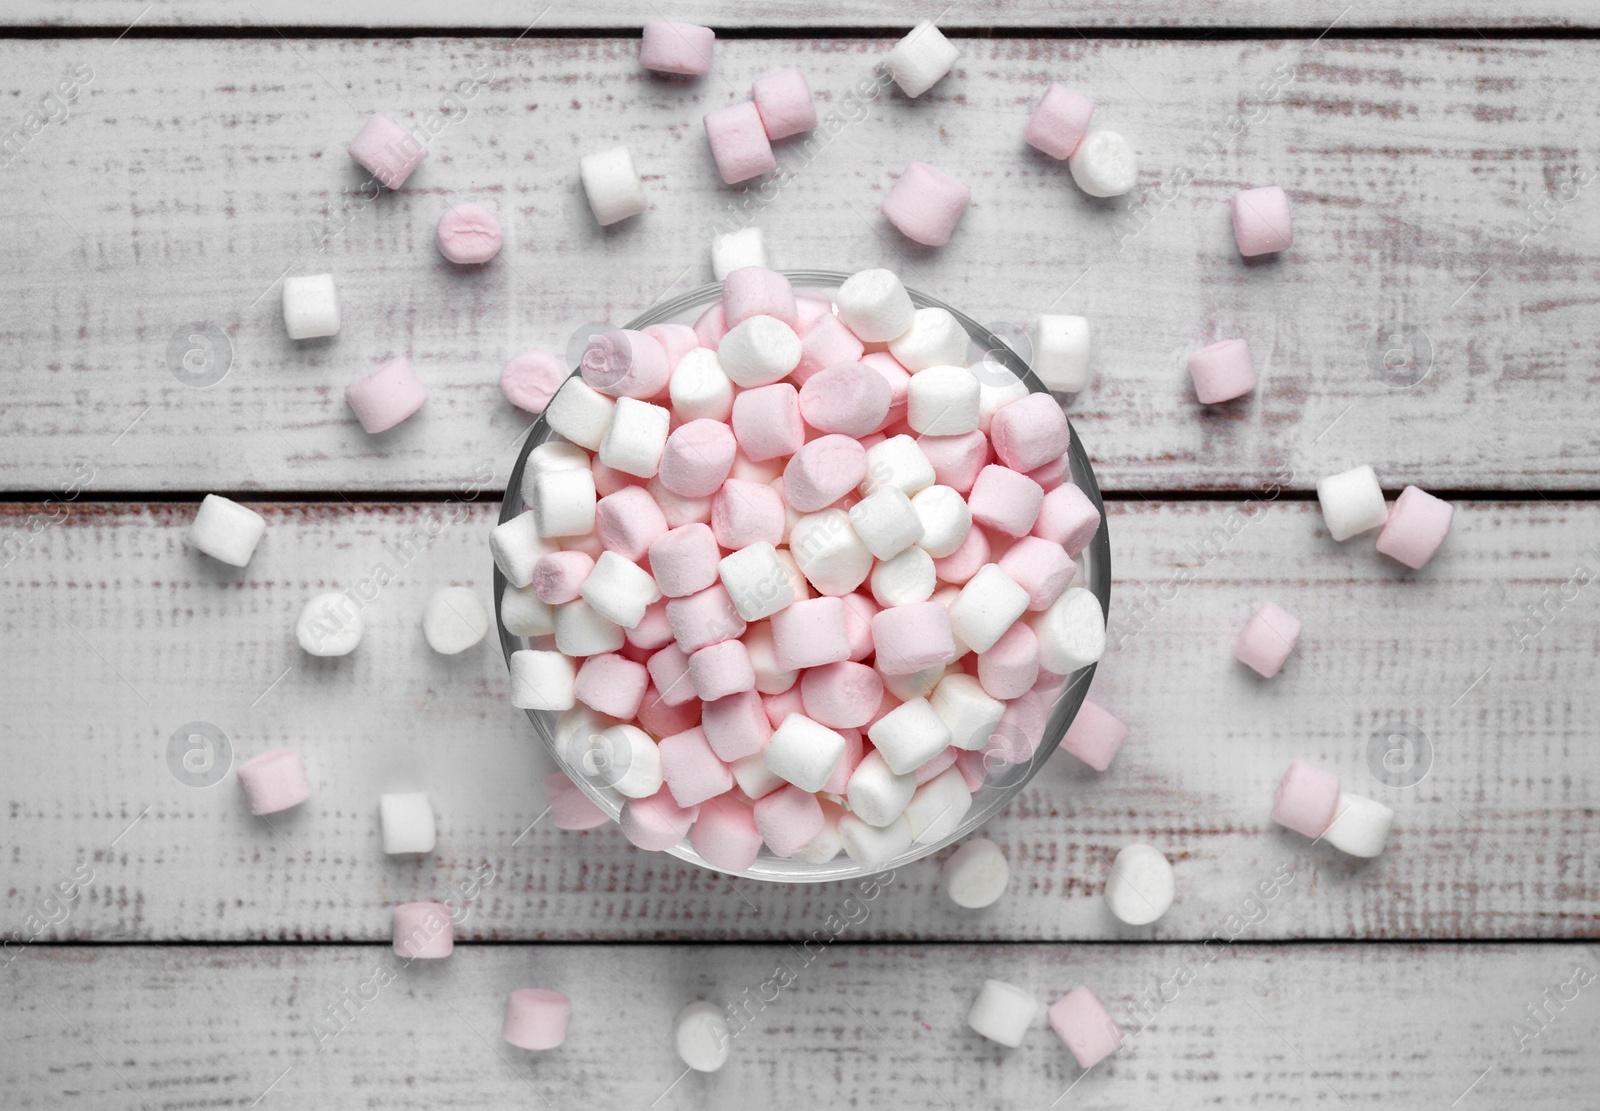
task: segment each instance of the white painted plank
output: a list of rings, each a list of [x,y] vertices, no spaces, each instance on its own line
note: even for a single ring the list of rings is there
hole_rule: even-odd
[[[489,465],[502,483],[521,421],[495,388],[501,362],[524,344],[561,346],[585,322],[628,319],[644,305],[707,280],[706,240],[734,203],[754,203],[778,265],[850,269],[884,263],[986,322],[1022,324],[1048,305],[1095,320],[1099,376],[1072,412],[1106,485],[1119,489],[1248,489],[1286,463],[1298,484],[1370,459],[1394,488],[1409,482],[1463,489],[1593,488],[1600,479],[1600,394],[1592,375],[1600,233],[1589,192],[1568,185],[1585,166],[1577,121],[1600,113],[1600,44],[1583,41],[971,41],[955,73],[921,101],[888,93],[865,109],[846,98],[883,48],[876,40],[728,41],[716,76],[687,86],[642,76],[628,39],[291,41],[16,41],[0,44],[0,101],[21,112],[78,63],[95,75],[65,121],[44,127],[4,171],[0,333],[8,382],[0,488],[53,491],[83,459],[101,490],[454,489]],[[847,123],[824,145],[783,147],[791,180],[767,194],[718,186],[699,123],[703,111],[746,95],[752,77],[790,63],[804,67],[824,109]],[[1144,217],[1076,193],[1063,168],[1019,143],[1029,106],[1052,77],[1094,94],[1101,123],[1130,133],[1143,156]],[[475,72],[488,82],[432,141],[433,154],[405,191],[360,208],[323,251],[317,244],[361,179],[343,146],[373,108],[418,122]],[[876,213],[886,185],[914,157],[941,163],[972,184],[975,200],[947,249],[911,254]],[[419,418],[376,440],[361,433],[342,403],[342,387],[387,355],[411,354],[433,397]],[[574,180],[579,153],[625,141],[645,176],[651,211],[607,232],[594,227]],[[1244,265],[1231,246],[1226,199],[1240,186],[1279,183],[1293,195],[1299,244],[1286,259]],[[1206,413],[1192,402],[1182,359],[1203,340],[1248,336],[1264,380],[1255,398]],[[510,247],[481,274],[453,274],[432,248],[432,226],[445,205],[474,196],[500,206]],[[347,316],[341,336],[297,349],[282,336],[275,283],[283,272],[334,272]],[[167,370],[169,341],[186,348],[190,321],[211,321],[231,336],[232,372],[206,390],[179,384]],[[1432,372],[1406,389],[1379,376],[1389,321],[1424,330]],[[1248,98],[1276,73],[1291,78],[1265,107]],[[1521,246],[1534,203],[1551,225]]]
[[[417,627],[426,596],[445,582],[471,585],[488,601],[485,537],[493,507],[477,506],[407,561],[398,553],[442,506],[270,507],[268,534],[249,569],[235,574],[184,550],[189,507],[76,507],[65,525],[46,527],[3,572],[0,660],[8,694],[0,736],[0,838],[6,869],[0,935],[16,939],[383,939],[394,902],[449,895],[486,864],[491,872],[466,936],[503,939],[780,938],[822,912],[836,892],[724,879],[630,847],[613,829],[570,835],[533,822],[544,808],[538,782],[553,766],[506,697],[504,666],[492,644],[449,660],[430,654]],[[1012,891],[990,911],[964,913],[944,900],[932,861],[908,868],[863,933],[876,938],[1074,939],[1207,937],[1260,883],[1286,867],[1296,876],[1258,931],[1267,938],[1560,937],[1594,931],[1600,893],[1592,852],[1600,786],[1594,587],[1563,590],[1580,563],[1599,570],[1600,505],[1463,503],[1447,549],[1424,573],[1404,574],[1372,553],[1370,539],[1332,545],[1312,504],[1113,504],[1113,644],[1090,694],[1129,722],[1132,737],[1103,777],[1060,755],[988,829],[1014,864]],[[1399,813],[1388,854],[1361,864],[1271,826],[1267,816],[1276,779],[1295,756],[1324,766]],[[242,757],[281,744],[304,751],[315,790],[311,802],[268,823],[249,817],[232,775],[205,790],[184,785],[169,767],[168,738],[192,721],[215,723]],[[1177,862],[1177,906],[1152,930],[1118,928],[1098,899],[1111,854],[1132,841],[1154,842]],[[385,567],[397,577],[363,608],[369,631],[356,654],[317,662],[300,655],[290,630],[307,596],[380,578]],[[1301,653],[1274,682],[1257,681],[1231,659],[1231,642],[1253,606],[1271,597],[1305,620]],[[426,860],[386,859],[378,848],[377,795],[425,788],[440,814],[439,852]],[[1429,766],[1414,787],[1381,782],[1383,738],[1408,726],[1423,732]],[[85,866],[94,876],[62,916],[41,907]],[[1512,624],[1528,605],[1547,605],[1548,622],[1520,648]]]
[[[25,954],[10,970],[0,1026],[9,1049],[0,1068],[7,1106],[19,1110],[77,1104],[162,1109],[201,1106],[416,1109],[513,1106],[743,1109],[751,1106],[954,1107],[1363,1107],[1496,1107],[1564,1111],[1587,1105],[1598,1077],[1592,1048],[1600,1030],[1594,950],[1572,945],[1454,946],[1327,945],[1218,947],[1209,965],[1195,946],[851,946],[848,927],[838,940],[812,947],[461,946],[443,965],[402,967],[391,951],[374,947],[46,949]],[[1091,985],[1130,1034],[1119,1053],[1084,1073],[1048,1028],[1034,1029],[1017,1050],[1002,1049],[965,1028],[965,1012],[985,976],[1013,982],[1051,1000],[1081,982]],[[498,1037],[506,992],[535,984],[569,993],[574,1006],[566,1045],[544,1054],[514,1049]],[[701,997],[733,1010],[730,1062],[718,1073],[686,1075],[671,1046],[671,1018],[682,1005]],[[1546,1008],[1541,1031],[1525,1015],[1528,1005]]]

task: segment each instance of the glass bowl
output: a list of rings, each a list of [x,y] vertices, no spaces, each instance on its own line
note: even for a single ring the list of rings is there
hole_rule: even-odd
[[[842,881],[885,872],[930,855],[975,833],[1018,794],[1056,749],[1086,696],[1096,666],[1092,665],[1073,674],[1051,696],[1043,739],[1028,762],[1011,765],[987,759],[988,779],[974,794],[972,807],[959,827],[940,842],[914,845],[901,854],[872,868],[862,867],[842,852],[828,863],[811,864],[772,855],[764,848],[753,866],[740,871],[718,868],[699,857],[686,838],[666,851],[683,860],[708,869],[760,881],[794,883]],[[1109,614],[1111,573],[1109,537],[1103,501],[1084,447],[1074,430],[1069,451],[1072,478],[1100,512],[1101,524],[1091,544],[1078,558],[1079,570],[1073,585],[1087,587],[1098,598],[1103,613]],[[941,307],[951,312],[971,336],[973,363],[982,358],[1009,368],[1035,392],[1046,391],[1027,363],[990,330],[947,304],[916,290],[907,291],[916,307]],[[663,323],[691,323],[722,296],[722,284],[715,282],[653,307],[623,327],[636,330]],[[523,511],[521,493],[524,470],[531,450],[554,436],[542,417],[529,432],[511,475],[499,520],[505,523]],[[829,298],[849,274],[834,271],[784,270],[799,295],[808,293]],[[585,774],[566,768],[577,785],[613,820],[621,813],[618,796],[593,784]],[[505,657],[532,644],[531,640],[508,633],[500,616],[500,601],[507,582],[497,567],[494,575],[497,625]],[[559,765],[567,767],[555,739],[556,713],[527,710],[534,729]]]

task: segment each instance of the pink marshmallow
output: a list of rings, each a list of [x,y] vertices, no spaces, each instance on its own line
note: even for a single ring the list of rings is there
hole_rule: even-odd
[[[583,583],[593,569],[596,561],[584,552],[563,550],[546,554],[536,562],[532,584],[534,594],[541,601],[551,605],[568,603],[578,598]]]
[[[715,35],[712,29],[697,25],[663,20],[646,22],[643,27],[639,55],[641,66],[654,72],[671,75],[694,76],[703,75],[709,72]]]
[[[731,271],[724,280],[722,298],[725,320],[730,328],[758,315],[771,316],[782,321],[793,329],[798,327],[798,313],[795,293],[788,279],[780,273],[764,267],[748,266]]]
[[[549,352],[531,349],[519,353],[505,364],[500,379],[500,387],[503,394],[511,404],[532,414],[541,414],[570,373],[568,369],[557,356]]]
[[[999,722],[990,738],[989,747],[996,757],[1012,764],[1022,764],[1030,760],[1042,742],[1044,729],[1047,723],[1048,713],[1044,700],[1039,694],[1031,691],[1008,702]]]
[[[453,925],[449,908],[442,903],[419,902],[398,904],[393,909],[393,951],[406,960],[427,960],[447,958],[453,950]]]
[[[999,459],[1008,467],[1019,472],[1027,472],[1050,462],[1066,453],[1070,444],[1070,427],[1059,405],[1050,394],[1033,393],[1001,407],[992,417],[989,435],[990,443]]]
[[[658,745],[663,777],[674,801],[681,807],[695,806],[731,789],[733,785],[732,775],[727,766],[712,750],[702,728],[696,727],[661,739]]]
[[[925,162],[911,161],[891,188],[881,205],[885,217],[908,238],[923,245],[937,247],[946,244],[971,199],[970,189],[949,175]]]
[[[1074,152],[1087,132],[1094,107],[1093,101],[1059,84],[1051,83],[1030,116],[1024,132],[1024,141],[1044,153],[1059,160],[1065,160]]]
[[[582,831],[600,827],[608,823],[611,819],[560,770],[542,779],[542,785],[550,813],[551,822],[556,828],[567,831]]]
[[[597,495],[604,497],[630,486],[644,486],[649,481],[608,466],[596,458],[590,460],[590,471],[593,476]]]
[[[727,184],[734,185],[769,172],[776,167],[776,160],[756,105],[750,102],[741,102],[707,113],[703,121],[712,155],[722,180]]]
[[[968,751],[957,751],[955,765],[969,791],[974,793],[987,784],[989,768],[984,752],[976,750]]]
[[[1198,400],[1203,404],[1216,404],[1235,399],[1253,391],[1257,385],[1257,377],[1246,341],[1242,339],[1230,339],[1214,343],[1190,355],[1187,362]]]
[[[918,436],[918,444],[934,469],[936,483],[952,488],[965,495],[970,491],[979,474],[990,461],[988,440],[981,432],[974,430],[963,434],[950,436]]]
[[[596,391],[609,396],[647,400],[661,394],[667,387],[671,375],[666,348],[645,332],[626,329],[612,329],[590,337],[581,359],[580,370],[584,382]]]
[[[646,667],[614,652],[587,657],[577,672],[575,693],[578,701],[600,713],[623,720],[632,719],[638,712],[650,679]]]
[[[959,547],[949,555],[934,561],[938,580],[958,585],[964,585],[985,565],[991,561],[991,543],[985,530],[981,527],[970,529]]]
[[[1288,199],[1283,189],[1276,185],[1240,191],[1230,198],[1233,232],[1240,254],[1244,257],[1254,257],[1288,250],[1293,243],[1292,220]]]
[[[804,421],[817,431],[860,437],[879,429],[887,418],[892,398],[890,387],[882,375],[861,363],[852,361],[838,363],[814,373],[805,380],[799,392],[799,405]]]
[[[758,79],[753,83],[752,98],[768,138],[778,140],[811,130],[817,126],[818,117],[814,101],[808,85],[800,69],[791,67]]]
[[[1039,647],[1036,634],[1025,622],[1017,621],[985,652],[978,654],[977,678],[986,693],[997,699],[1006,700],[1017,698],[1031,690],[1039,675]]]
[[[832,300],[826,296],[812,292],[796,292],[796,300],[798,321],[797,334],[803,338],[815,324],[824,318],[832,316]]]
[[[765,748],[773,729],[760,695],[751,690],[733,694],[705,703],[702,710],[702,726],[709,744],[720,759],[729,762],[760,752]]]
[[[624,630],[625,640],[629,646],[650,651],[656,650],[672,641],[673,634],[665,609],[666,602],[663,598],[647,606],[643,619],[633,628]]]
[[[732,467],[737,447],[734,435],[727,425],[711,419],[696,419],[679,426],[668,437],[661,459],[659,474],[662,485],[672,492],[687,498],[708,497],[716,492],[726,479]]]
[[[753,463],[793,454],[805,441],[805,432],[796,388],[788,383],[777,383],[740,391],[734,400],[731,418],[733,432],[744,455]]]
[[[793,381],[802,385],[819,372],[831,367],[860,360],[864,352],[864,345],[840,320],[829,312],[819,317],[801,337],[801,360],[790,376]]]
[[[731,792],[703,803],[690,834],[690,844],[697,854],[711,866],[728,871],[739,872],[751,867],[758,857],[762,842],[751,805]]]
[[[1320,838],[1333,822],[1336,813],[1341,783],[1336,775],[1300,760],[1293,760],[1287,769],[1276,791],[1271,816],[1273,821],[1289,829],[1315,839]]]
[[[886,351],[866,353],[858,361],[879,373],[890,386],[891,394],[890,409],[882,428],[886,429],[904,418],[908,403],[910,372]]]
[[[764,841],[773,852],[781,856],[788,856],[801,849],[821,832],[825,819],[820,803],[815,794],[788,784],[754,803],[754,819]]]
[[[689,657],[674,643],[669,643],[650,655],[646,663],[653,689],[657,692],[661,702],[668,706],[679,706],[699,696],[689,670]]]
[[[480,265],[488,262],[500,252],[503,242],[503,232],[497,219],[489,210],[475,203],[464,203],[450,208],[442,215],[436,228],[436,243],[442,256],[450,262],[461,265]]]
[[[781,544],[786,518],[783,496],[771,486],[757,482],[729,478],[714,496],[712,504],[711,528],[717,544],[731,551],[737,551],[753,544],[765,542],[776,546]]]
[[[564,1042],[571,1011],[570,999],[561,993],[541,988],[526,988],[512,991],[508,997],[501,1033],[502,1039],[517,1047],[530,1050],[547,1050],[557,1048]]]
[[[843,595],[842,600],[845,606],[845,623],[850,652],[848,659],[855,662],[863,661],[874,652],[871,621],[880,609],[873,600],[859,593]]]
[[[671,736],[700,725],[702,703],[696,697],[677,705],[668,705],[662,701],[659,693],[653,687],[646,692],[637,717],[638,723],[648,734],[657,737]]]
[[[246,760],[236,770],[251,813],[258,816],[276,813],[303,803],[310,797],[310,786],[300,754],[292,749],[272,749]]]
[[[1122,1032],[1100,1000],[1084,985],[1073,989],[1049,1007],[1046,1013],[1049,1024],[1083,1069],[1088,1069],[1117,1051],[1123,1040]]]
[[[1036,680],[1031,690],[1041,695],[1045,695],[1055,691],[1064,685],[1067,677],[1047,671],[1041,667]]]
[[[865,743],[861,730],[854,728],[836,728],[835,732],[845,739],[846,744],[844,752],[821,790],[825,793],[841,796],[846,794],[850,777],[862,761],[865,751]]]
[[[1237,659],[1265,678],[1276,677],[1291,654],[1302,630],[1302,622],[1268,600],[1251,617],[1236,641],[1234,652]]]
[[[827,434],[803,444],[791,457],[784,469],[784,497],[790,506],[803,513],[817,512],[827,507],[856,488],[867,475],[866,452],[858,440],[850,436]]]
[[[1044,495],[1032,535],[1060,544],[1069,556],[1075,557],[1086,548],[1099,528],[1101,517],[1100,512],[1082,489],[1072,484],[1062,484]]]
[[[798,601],[773,615],[770,622],[775,654],[779,668],[790,670],[817,667],[847,660],[851,651],[845,623],[845,605],[838,597],[820,597]]]
[[[931,600],[882,610],[871,619],[877,669],[884,675],[894,676],[910,674],[948,661],[956,656],[947,607],[941,602]]]
[[[801,679],[800,684],[805,715],[822,724],[836,729],[861,727],[872,719],[882,699],[884,686],[876,669],[859,663],[844,661],[807,669]]]
[[[657,502],[644,487],[631,485],[617,490],[599,499],[596,505],[596,533],[605,549],[613,551],[634,563],[642,560],[653,543],[668,532],[667,521]]]
[[[650,570],[661,593],[667,598],[683,597],[705,589],[718,581],[718,562],[721,556],[712,528],[698,521],[665,532],[651,542],[648,552]]]
[[[1077,566],[1060,545],[1034,536],[1024,536],[1016,541],[998,561],[998,566],[1027,591],[1029,598],[1028,610],[1036,612],[1048,609],[1070,585],[1077,571]]]
[[[698,650],[689,657],[689,674],[702,701],[710,701],[754,689],[755,677],[751,658],[740,640],[725,640]]]
[[[1061,748],[1096,771],[1105,771],[1127,737],[1127,726],[1108,711],[1092,701],[1085,700],[1063,736]]]
[[[1066,454],[1027,472],[1028,477],[1037,483],[1047,492],[1056,488],[1066,482],[1070,481],[1070,460]]]
[[[721,581],[690,595],[670,599],[665,608],[679,648],[691,655],[700,649],[721,641],[741,637],[747,625],[739,615]]]
[[[655,324],[645,328],[644,332],[662,346],[668,357],[669,371],[674,368],[683,356],[700,345],[699,338],[691,326],[678,323]]]
[[[763,709],[774,731],[790,714],[804,714],[802,691],[797,684],[781,694],[762,696]]]
[[[696,320],[692,326],[701,346],[715,350],[729,329],[723,309],[722,302],[718,300],[705,310]]]
[[[1038,484],[1005,466],[989,465],[981,471],[969,494],[968,503],[973,521],[1012,537],[1025,536],[1034,526],[1042,505],[1044,493]]]
[[[1429,562],[1440,549],[1451,527],[1454,510],[1452,505],[1414,486],[1406,486],[1390,509],[1389,516],[1376,541],[1377,551],[1413,569],[1419,569]]]
[[[390,360],[345,388],[345,400],[367,434],[378,434],[397,426],[415,414],[427,400],[427,390],[416,376],[408,359],[403,356]]]
[[[959,753],[963,751],[952,746],[946,748],[939,753],[915,768],[913,774],[918,785],[924,784],[935,778],[949,768],[953,766]]]
[[[374,113],[347,147],[349,155],[381,184],[390,189],[399,189],[427,156],[427,148],[406,129],[383,115]]]
[[[678,844],[688,833],[696,814],[695,809],[680,807],[671,796],[669,788],[664,786],[654,794],[645,798],[629,799],[623,808],[618,824],[625,837],[637,847],[650,851],[663,851]]]

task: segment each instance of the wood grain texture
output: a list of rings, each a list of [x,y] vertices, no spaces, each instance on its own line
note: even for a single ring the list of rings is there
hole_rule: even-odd
[[[1299,484],[1370,459],[1394,489],[1408,482],[1465,489],[1593,489],[1600,480],[1600,394],[1592,359],[1600,237],[1579,121],[1600,113],[1599,43],[1583,41],[970,41],[954,74],[923,99],[846,100],[884,47],[876,40],[727,41],[715,76],[684,85],[641,74],[631,39],[540,39],[10,41],[0,46],[0,103],[17,119],[76,64],[94,73],[65,120],[44,126],[5,168],[0,267],[6,381],[0,488],[51,491],[83,460],[99,489],[454,490],[488,464],[503,482],[522,420],[495,388],[502,361],[526,344],[562,348],[580,324],[625,318],[708,279],[707,241],[735,205],[754,205],[775,264],[850,269],[883,264],[993,325],[1022,325],[1043,308],[1088,314],[1097,332],[1097,379],[1071,411],[1108,488],[1246,490],[1286,463]],[[794,63],[805,68],[823,111],[841,122],[827,142],[783,144],[787,181],[771,195],[718,186],[699,121],[703,111],[746,95],[753,76]],[[1065,79],[1097,98],[1099,123],[1131,134],[1142,155],[1141,199],[1094,202],[1074,189],[1063,167],[1020,144],[1022,122],[1048,80]],[[340,213],[362,180],[343,147],[374,108],[422,127],[458,83],[477,73],[485,83],[431,139],[432,155],[404,191]],[[876,212],[892,176],[912,158],[931,159],[971,183],[975,200],[947,249],[912,253]],[[433,398],[417,419],[377,439],[363,435],[343,405],[343,385],[394,353],[410,353]],[[595,227],[575,182],[579,154],[624,141],[644,174],[651,211],[609,231]],[[1226,200],[1240,186],[1280,183],[1293,199],[1298,246],[1278,260],[1241,263],[1230,237]],[[472,197],[498,205],[510,235],[503,257],[478,273],[456,273],[433,250],[433,225],[448,203]],[[1183,357],[1206,341],[1248,336],[1263,382],[1253,398],[1205,412],[1192,401]],[[282,336],[277,282],[284,272],[335,274],[346,320],[338,338],[296,346]],[[168,371],[169,345],[209,320],[229,335],[232,371],[209,389],[181,385]]]
[[[444,583],[469,584],[488,602],[487,505],[403,555],[442,505],[269,507],[269,532],[247,571],[228,571],[184,549],[190,506],[80,507],[41,533],[4,571],[1,663],[10,693],[0,733],[0,840],[5,856],[2,934],[15,940],[382,940],[394,902],[451,896],[487,866],[464,937],[499,939],[776,939],[827,913],[839,889],[735,882],[629,846],[614,829],[564,834],[541,822],[540,778],[554,767],[507,698],[504,665],[492,643],[446,660],[425,647],[418,624],[426,597]],[[991,910],[963,913],[940,894],[936,861],[907,867],[860,936],[887,939],[1202,939],[1223,928],[1263,882],[1286,867],[1294,877],[1258,928],[1258,938],[1496,938],[1600,936],[1600,884],[1592,852],[1600,786],[1594,585],[1566,589],[1580,563],[1597,572],[1597,505],[1463,503],[1446,550],[1426,571],[1407,575],[1372,552],[1370,539],[1332,544],[1312,503],[1114,504],[1112,645],[1090,695],[1128,721],[1132,737],[1104,776],[1059,755],[987,829],[1013,862],[1012,890]],[[1398,813],[1388,853],[1364,864],[1271,826],[1267,816],[1276,779],[1296,756],[1336,771],[1349,790],[1385,801]],[[240,758],[283,744],[304,752],[315,791],[310,803],[267,822],[249,817],[233,775],[204,790],[182,784],[169,763],[169,737],[190,721],[215,723]],[[1181,888],[1177,906],[1151,930],[1119,928],[1098,898],[1112,854],[1133,841],[1153,842],[1174,859]],[[382,579],[393,577],[364,607],[366,638],[352,657],[313,661],[293,644],[292,623],[309,595]],[[1299,655],[1275,681],[1257,681],[1231,658],[1232,642],[1253,606],[1271,597],[1306,622]],[[426,859],[383,857],[375,813],[380,792],[426,789],[439,815],[439,851]],[[1413,728],[1422,736],[1382,771],[1387,736]],[[85,866],[94,874],[79,898],[47,901]],[[1545,607],[1545,625],[1512,627],[1529,605]]]
[[[847,934],[806,954],[796,946],[650,947],[461,946],[446,962],[404,968],[390,950],[374,947],[45,950],[26,954],[8,972],[17,1003],[0,1009],[0,1030],[10,1048],[0,1068],[8,1108],[144,1106],[152,1111],[200,1106],[405,1109],[514,1106],[744,1109],[750,1106],[951,1107],[1309,1106],[1513,1107],[1557,1111],[1585,1106],[1593,1087],[1592,1047],[1600,1029],[1594,952],[1572,945],[1459,946],[1309,945],[1286,949],[1235,944],[1207,964],[1195,948],[1170,946],[850,947]],[[1119,1053],[1084,1073],[1048,1028],[1037,1028],[1013,1051],[988,1042],[965,1027],[966,1010],[985,976],[1013,982],[1050,1001],[1081,982],[1092,986],[1130,1034]],[[514,988],[536,985],[560,989],[574,1000],[568,1040],[556,1051],[530,1054],[498,1038],[504,998]],[[729,1061],[717,1074],[686,1074],[671,1045],[671,1018],[696,998],[733,1008],[738,1018]],[[1543,1032],[1521,1041],[1513,1024],[1531,1003],[1548,1008]],[[1574,982],[1577,966],[1587,969],[1588,987],[1565,987],[1568,1002],[1554,1007],[1543,994]],[[1164,990],[1169,1001],[1136,1018],[1139,999]]]

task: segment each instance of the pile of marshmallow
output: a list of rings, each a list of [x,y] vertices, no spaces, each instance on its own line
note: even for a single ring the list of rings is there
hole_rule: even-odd
[[[500,615],[510,633],[535,639],[509,661],[514,705],[561,715],[552,730],[563,765],[619,805],[621,830],[639,847],[663,851],[685,839],[706,862],[732,871],[750,867],[761,851],[818,864],[843,853],[868,868],[951,836],[997,768],[1026,764],[1043,739],[1048,693],[1103,653],[1105,616],[1095,595],[1072,584],[1101,514],[1069,473],[1069,426],[1059,404],[992,360],[971,361],[971,337],[947,309],[917,307],[893,272],[869,269],[847,279],[832,298],[796,292],[781,273],[748,266],[729,273],[721,297],[697,322],[599,334],[544,412],[553,439],[530,450],[522,479],[526,511],[493,530],[490,550],[507,582]],[[592,826],[598,813],[559,791],[554,796]]]

